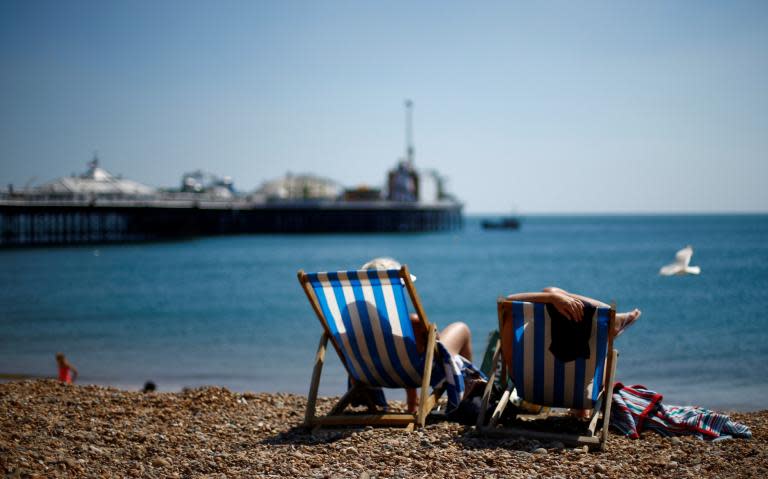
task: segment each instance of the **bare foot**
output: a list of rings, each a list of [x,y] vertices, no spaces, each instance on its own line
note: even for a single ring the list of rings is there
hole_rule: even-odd
[[[626,328],[632,324],[641,316],[641,311],[636,308],[634,310],[629,312],[616,314],[616,328],[615,332],[616,336],[620,335]]]

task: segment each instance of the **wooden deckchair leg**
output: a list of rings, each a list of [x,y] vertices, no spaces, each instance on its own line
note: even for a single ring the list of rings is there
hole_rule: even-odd
[[[326,349],[329,338],[328,334],[324,332],[321,337],[316,354],[315,363],[312,376],[305,415],[305,426],[310,427],[312,424],[315,417],[316,403],[317,396]]]
[[[431,406],[428,401],[429,393],[429,388],[432,370],[432,365],[436,348],[436,324],[430,324],[428,336],[425,363],[422,381],[417,419],[418,424],[421,428],[425,425],[426,417],[429,412],[427,408]]]
[[[602,414],[605,397],[605,391],[603,391],[598,398],[592,410],[592,415],[589,424],[588,429],[594,437],[599,417]]]
[[[609,425],[612,402],[612,392],[615,375],[618,353],[615,349],[610,353],[611,364],[605,390],[605,395],[602,430],[600,432],[601,435],[600,448],[604,449],[609,436]]]
[[[489,428],[495,427],[503,414],[504,411],[509,402],[512,390],[513,390],[513,384],[509,382],[489,422]]]
[[[498,366],[499,357],[501,353],[501,349],[500,347],[501,341],[497,339],[495,351],[493,356],[491,369],[489,373],[489,378],[483,394],[481,409],[478,417],[477,428],[482,428],[485,421],[486,411],[488,407],[495,380],[496,373]]]

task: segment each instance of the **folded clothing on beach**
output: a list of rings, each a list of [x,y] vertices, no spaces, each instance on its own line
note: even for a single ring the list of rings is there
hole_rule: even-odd
[[[436,343],[438,352],[434,357],[430,385],[433,389],[445,387],[448,404],[445,412],[449,413],[458,407],[463,395],[465,387],[465,377],[478,376],[487,381],[486,375],[460,354],[452,355],[439,339]],[[376,406],[387,409],[387,400],[381,387],[369,387],[371,398]],[[353,400],[352,405],[364,405]],[[351,380],[348,380],[348,387],[351,387]]]
[[[652,430],[663,436],[694,435],[703,439],[715,439],[725,436],[744,438],[751,438],[752,434],[748,426],[733,421],[726,415],[699,407],[689,406],[666,406],[661,403],[663,396],[640,385],[625,386],[617,381],[613,390],[613,406],[611,411],[610,424],[626,436],[638,439],[642,430]]]

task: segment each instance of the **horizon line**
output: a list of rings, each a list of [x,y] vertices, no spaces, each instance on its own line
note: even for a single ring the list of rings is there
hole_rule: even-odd
[[[768,209],[764,210],[729,210],[707,211],[700,210],[690,211],[628,211],[624,212],[618,211],[587,211],[565,212],[550,211],[546,212],[530,212],[526,213],[516,212],[466,212],[465,216],[506,216],[519,217],[542,216],[650,216],[702,216],[735,215],[752,216],[768,215]]]

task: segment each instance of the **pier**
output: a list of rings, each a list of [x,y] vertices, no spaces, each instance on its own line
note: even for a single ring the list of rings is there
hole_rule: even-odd
[[[387,175],[386,190],[362,185],[345,189],[335,181],[310,174],[290,174],[267,182],[251,193],[237,193],[231,177],[222,177],[200,170],[184,173],[179,189],[160,189],[112,174],[102,168],[96,152],[84,174],[58,178],[42,185],[17,191],[10,184],[7,190],[0,190],[0,247],[132,242],[215,235],[256,234],[429,232],[454,230],[463,227],[462,204],[445,191],[444,178],[434,170],[419,171],[414,165],[414,148],[412,140],[412,101],[406,102],[406,154]]]
[[[104,200],[100,199],[48,200],[15,199],[6,195],[0,199],[0,247],[132,242],[216,235],[275,233],[295,234],[302,233],[354,233],[421,232],[454,230],[462,227],[461,205],[452,203],[421,204],[386,201],[288,201],[254,204],[242,200],[230,201],[212,201],[161,199],[139,200]]]

